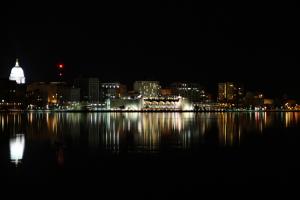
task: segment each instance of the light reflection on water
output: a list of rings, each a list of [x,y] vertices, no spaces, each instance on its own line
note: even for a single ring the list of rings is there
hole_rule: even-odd
[[[20,163],[23,158],[23,156],[25,145],[25,139],[24,134],[17,134],[10,138],[9,146],[10,148],[10,158],[11,162],[17,165]]]
[[[103,151],[116,153],[123,152],[159,152],[163,150],[189,150],[200,146],[209,142],[219,146],[232,146],[241,145],[248,134],[263,134],[265,129],[277,126],[283,128],[298,126],[299,122],[299,113],[293,112],[267,112],[231,113],[226,113],[35,113],[17,114],[19,113],[0,114],[0,138],[5,135],[10,137],[10,146],[12,150],[17,149],[18,151],[11,151],[12,160],[18,163],[22,158],[26,139],[26,145],[34,141],[42,141],[47,140],[60,145],[58,152],[58,161],[63,163],[63,148],[71,145],[65,141],[70,141],[73,146],[80,148],[84,142],[89,149],[94,149]],[[24,135],[16,135],[20,133],[24,133]]]

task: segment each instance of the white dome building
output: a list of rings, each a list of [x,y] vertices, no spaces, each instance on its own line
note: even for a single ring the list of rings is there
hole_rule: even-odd
[[[18,85],[19,84],[25,84],[25,78],[23,69],[19,66],[18,59],[16,59],[16,62],[15,67],[12,68],[10,75],[9,80],[16,81]]]

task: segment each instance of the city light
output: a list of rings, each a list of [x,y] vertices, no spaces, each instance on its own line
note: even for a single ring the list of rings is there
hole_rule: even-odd
[[[25,146],[25,138],[24,134],[17,134],[16,136],[10,139],[10,144],[9,142],[10,148],[10,156],[11,162],[15,163],[16,165],[20,163],[23,157],[24,150]]]
[[[275,105],[275,99],[267,98],[261,91],[257,92],[247,92],[242,84],[234,82],[224,82],[218,83],[218,88],[216,98],[213,98],[214,94],[208,93],[199,83],[183,82],[175,82],[163,87],[159,81],[147,81],[145,80],[133,82],[133,91],[127,91],[127,85],[116,82],[100,82],[99,78],[82,78],[69,82],[63,82],[64,72],[63,74],[64,63],[58,63],[57,81],[53,82],[35,82],[27,84],[24,88],[11,87],[9,81],[3,88],[7,87],[7,91],[1,91],[4,95],[0,96],[0,110],[44,110],[67,111],[71,110],[118,111],[143,111],[147,112],[152,111],[177,111],[190,111],[197,112],[214,111],[218,112],[229,111],[252,111],[257,112],[273,110],[290,111],[300,110],[295,99],[286,99],[281,101],[280,105]],[[11,72],[9,79],[17,82],[18,84],[25,83],[24,73],[17,60]],[[71,104],[76,102],[76,106]]]

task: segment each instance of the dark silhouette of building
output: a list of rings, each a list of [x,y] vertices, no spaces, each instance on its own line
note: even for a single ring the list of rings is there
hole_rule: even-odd
[[[99,85],[99,79],[97,78],[77,78],[79,79],[75,79],[74,84],[75,87],[80,89],[80,100],[84,102],[93,103],[99,103],[100,92]]]

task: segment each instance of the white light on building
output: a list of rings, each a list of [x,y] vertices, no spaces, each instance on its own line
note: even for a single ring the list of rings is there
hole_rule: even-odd
[[[20,163],[23,157],[24,150],[25,146],[25,139],[24,134],[17,134],[15,137],[10,139],[10,144],[9,142],[10,150],[10,156],[11,162],[15,163],[16,164]]]
[[[16,61],[15,67],[12,68],[10,75],[9,80],[16,81],[18,85],[19,84],[25,84],[25,78],[23,69],[19,66],[18,59]]]

